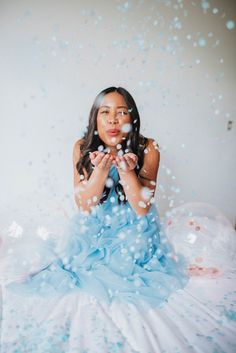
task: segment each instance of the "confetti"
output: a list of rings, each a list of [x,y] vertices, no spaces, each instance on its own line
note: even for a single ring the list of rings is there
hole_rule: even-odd
[[[227,21],[226,25],[227,29],[231,30],[234,29],[235,25],[234,21],[230,20],[228,21]]]

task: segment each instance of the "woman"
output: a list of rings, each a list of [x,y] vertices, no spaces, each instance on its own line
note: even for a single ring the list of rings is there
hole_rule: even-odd
[[[140,120],[138,111],[135,102],[129,93],[123,88],[110,87],[101,92],[97,97],[91,110],[88,129],[84,139],[77,142],[74,148],[74,158],[75,168],[78,163],[74,176],[75,180],[75,187],[82,183],[85,184],[80,178],[85,170],[86,176],[85,180],[89,177],[89,182],[85,187],[83,192],[76,196],[76,201],[79,207],[82,205],[86,210],[99,203],[101,198],[107,176],[110,168],[112,164],[118,168],[120,181],[126,186],[125,191],[125,199],[129,201],[134,211],[139,215],[145,215],[150,207],[155,189],[157,172],[159,165],[160,154],[154,140],[145,138],[139,134],[140,124]],[[141,191],[144,186],[149,188],[150,197],[143,197]],[[82,144],[82,151],[84,151],[84,155],[81,159],[80,148]],[[133,189],[127,187],[130,183]],[[87,205],[90,198],[92,203]],[[91,163],[88,154],[90,152]],[[85,168],[82,171],[83,163]],[[92,174],[92,165],[94,166]],[[96,188],[92,189],[95,184]],[[93,199],[95,195],[95,202]]]
[[[187,278],[180,266],[176,261],[176,257],[163,235],[160,240],[160,224],[154,204],[154,194],[156,186],[156,179],[159,165],[160,153],[154,140],[143,137],[140,133],[140,117],[135,103],[131,95],[123,88],[110,87],[98,94],[91,109],[87,131],[84,137],[75,143],[73,154],[74,174],[75,200],[80,211],[88,213],[83,223],[100,225],[96,230],[86,235],[87,257],[83,254],[83,266],[94,272],[88,281],[91,294],[98,293],[97,287],[106,292],[107,299],[114,296],[120,299],[126,297],[133,301],[137,297],[144,298],[155,305],[161,303],[173,290],[181,287],[187,282]],[[115,282],[111,288],[110,281]],[[94,238],[94,233],[96,233],[96,242]],[[80,266],[77,253],[77,262]],[[98,284],[93,283],[96,279]],[[108,280],[106,284],[106,275]]]
[[[160,157],[158,146],[153,139],[140,135],[140,119],[136,105],[131,95],[123,88],[110,87],[98,94],[91,109],[87,131],[83,137],[74,144],[73,154],[75,201],[79,209],[65,227],[63,239],[54,243],[30,239],[31,258],[40,260],[35,264],[29,261],[31,267],[25,268],[22,264],[22,252],[18,250],[16,244],[12,244],[8,252],[10,257],[8,262],[21,277],[11,279],[3,286],[1,347],[3,353],[23,352],[84,353],[137,352],[144,353],[203,352],[233,352],[235,332],[232,325],[220,322],[222,316],[216,308],[206,307],[206,300],[195,297],[199,286],[188,286],[189,280],[184,259],[181,255],[175,254],[165,235],[154,201],[154,196]],[[5,265],[6,273],[10,273],[9,267]]]

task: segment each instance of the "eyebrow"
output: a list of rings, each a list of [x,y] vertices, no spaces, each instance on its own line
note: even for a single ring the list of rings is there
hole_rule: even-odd
[[[119,106],[116,108],[124,108],[128,109],[128,107],[126,106]],[[104,107],[108,108],[112,108],[109,106],[103,105],[105,106],[100,106],[99,109]]]

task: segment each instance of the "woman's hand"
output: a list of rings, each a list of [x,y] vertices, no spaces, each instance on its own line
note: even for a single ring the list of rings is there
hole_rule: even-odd
[[[92,164],[96,167],[100,169],[109,170],[111,165],[114,158],[113,156],[107,153],[107,154],[104,153],[99,151],[95,151],[91,153],[90,154],[90,159]]]
[[[117,167],[117,168],[123,172],[127,172],[132,170],[136,167],[138,160],[138,156],[133,153],[127,153],[120,157],[118,156],[116,156],[113,162]]]

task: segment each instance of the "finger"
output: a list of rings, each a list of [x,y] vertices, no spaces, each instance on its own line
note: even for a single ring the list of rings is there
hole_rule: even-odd
[[[123,158],[125,158],[128,165],[128,167],[133,169],[136,163],[134,161],[130,156],[126,156]]]
[[[113,156],[112,156],[108,154],[108,157],[106,161],[105,168],[110,167],[112,163],[113,159]]]
[[[105,155],[103,152],[99,152],[95,158],[94,160],[94,164],[97,165],[99,164]]]
[[[130,158],[136,163],[137,163],[138,157],[136,155],[132,153],[129,153],[127,154],[129,158]]]
[[[121,157],[117,156],[116,158],[116,162],[118,166],[120,165],[121,161]]]
[[[104,155],[100,162],[98,166],[104,168],[106,167],[107,162],[109,159],[109,154],[105,154],[107,155]]]
[[[94,152],[89,152],[89,156],[91,160],[93,160],[101,153],[98,151],[92,151]]]
[[[117,167],[118,167],[118,161],[116,156],[113,156],[112,163],[113,164]]]
[[[120,169],[124,171],[126,171],[128,166],[123,156],[121,157],[119,157],[119,161],[118,164]]]
[[[124,157],[127,163],[128,168],[131,170],[135,168],[136,164],[137,163],[133,160],[134,159],[129,156],[125,155],[125,157]]]
[[[94,152],[89,152],[89,156],[92,161],[96,156],[96,153]]]

